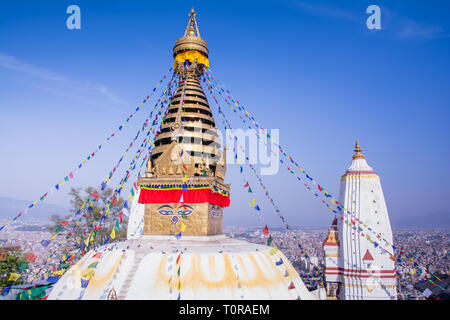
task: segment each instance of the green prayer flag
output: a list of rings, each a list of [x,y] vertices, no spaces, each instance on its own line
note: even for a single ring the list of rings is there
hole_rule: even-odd
[[[20,271],[28,269],[29,266],[27,262],[21,262],[18,267]]]
[[[66,182],[69,181],[69,177],[67,175],[64,179]]]
[[[250,187],[248,189],[248,193],[252,193],[252,191]]]
[[[179,266],[177,273],[179,277],[180,275],[180,267]]]
[[[98,263],[99,262],[95,262],[91,264],[87,267],[90,268],[96,268],[96,267]]]
[[[273,239],[271,235],[270,235],[267,241],[267,246],[270,246],[272,242]]]
[[[116,219],[115,227],[116,231],[120,231],[119,223]]]
[[[131,192],[132,197],[134,197],[135,194],[133,189],[132,187]]]
[[[58,227],[53,231],[56,233],[60,232],[64,229],[62,227]]]

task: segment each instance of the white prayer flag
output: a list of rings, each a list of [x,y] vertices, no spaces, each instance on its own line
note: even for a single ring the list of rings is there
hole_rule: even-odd
[[[423,292],[423,295],[427,298],[433,294],[433,293],[430,289],[426,288]]]

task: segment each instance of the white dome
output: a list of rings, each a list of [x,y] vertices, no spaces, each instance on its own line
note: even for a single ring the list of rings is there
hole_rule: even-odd
[[[119,299],[149,300],[154,299],[203,299],[207,300],[246,299],[299,299],[306,300],[317,299],[316,295],[308,291],[298,274],[283,253],[278,250],[273,254],[270,247],[233,239],[223,235],[207,237],[186,236],[177,241],[173,236],[142,236],[138,239],[124,241],[106,245],[95,251],[90,251],[75,265],[69,269],[57,283],[51,293],[48,299],[107,299],[113,289]],[[89,279],[87,288],[82,288],[82,278]]]

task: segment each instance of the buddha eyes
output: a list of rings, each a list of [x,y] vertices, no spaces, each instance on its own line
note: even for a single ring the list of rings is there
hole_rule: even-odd
[[[158,213],[165,216],[172,215],[173,213],[173,211],[172,210],[160,209],[162,210],[158,210]]]
[[[183,216],[187,216],[193,213],[193,208],[190,208],[192,207],[186,205],[183,207],[179,208],[179,210],[176,209],[174,210],[171,206],[165,205],[161,207],[160,207],[157,212],[161,215],[165,216],[169,216],[174,214],[174,212],[175,212],[179,215]]]
[[[188,209],[186,210],[180,210],[176,213],[179,215],[186,215],[184,216],[190,215],[193,211]]]

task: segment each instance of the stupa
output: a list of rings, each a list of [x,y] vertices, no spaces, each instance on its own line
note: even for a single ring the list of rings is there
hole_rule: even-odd
[[[134,198],[130,212],[127,240],[108,244],[89,252],[63,275],[50,294],[49,299],[249,299],[296,299],[309,300],[318,298],[318,293],[309,292],[296,271],[282,252],[266,246],[229,238],[222,233],[223,209],[230,204],[229,185],[224,183],[226,170],[225,153],[217,139],[217,131],[213,116],[199,80],[203,72],[209,65],[207,44],[199,35],[195,12],[192,8],[184,36],[177,40],[173,51],[179,84],[149,158],[145,176],[138,180],[139,191]]]
[[[333,222],[323,246],[325,253],[325,275],[328,288],[328,298],[335,298],[345,300],[397,300],[395,266],[390,254],[381,249],[386,241],[391,244],[393,243],[391,227],[388,212],[381,185],[380,178],[368,164],[357,140],[356,142],[352,163],[345,173],[341,178],[339,201],[352,215],[345,215],[341,217],[336,217]],[[375,236],[368,230],[374,230],[381,235]]]

